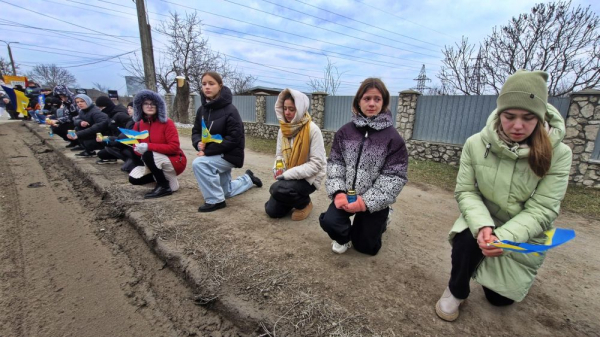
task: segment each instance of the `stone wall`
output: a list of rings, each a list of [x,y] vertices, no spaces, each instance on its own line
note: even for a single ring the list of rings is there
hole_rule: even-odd
[[[600,90],[587,90],[572,94],[570,107],[566,124],[566,133],[565,142],[573,151],[573,163],[569,182],[580,185],[600,188],[600,160],[595,160],[591,158],[600,126]],[[417,106],[420,93],[412,90],[407,90],[399,93],[396,121],[396,128],[406,141],[408,151],[411,158],[419,160],[429,160],[455,166],[459,165],[462,151],[462,145],[438,143],[412,139],[416,117]],[[264,96],[257,94],[256,107],[257,122],[245,122],[245,129],[247,134],[257,137],[269,139],[276,139],[279,126],[266,124],[266,101]],[[323,130],[325,115],[325,98],[328,94],[321,92],[314,92],[311,98],[311,115],[315,123],[321,128],[325,144],[328,145],[332,143],[335,131]]]
[[[586,90],[573,94],[566,124],[567,128],[566,135],[564,142],[573,150],[573,162],[570,174],[570,182],[579,185],[595,187],[600,189],[600,160],[595,160],[591,158],[600,126],[600,90]]]
[[[462,145],[455,145],[415,140],[409,140],[407,143],[407,147],[410,158],[421,160],[429,160],[449,164],[453,166],[458,166],[460,162],[460,158],[462,151]]]

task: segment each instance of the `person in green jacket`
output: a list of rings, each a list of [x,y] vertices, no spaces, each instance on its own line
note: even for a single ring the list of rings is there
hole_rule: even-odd
[[[497,107],[490,115],[485,126],[481,132],[470,137],[463,147],[455,191],[455,195],[461,214],[452,228],[449,237],[452,248],[452,268],[448,286],[436,306],[436,314],[444,320],[453,321],[459,317],[459,306],[470,293],[469,283],[471,278],[483,286],[485,296],[492,305],[501,306],[519,302],[526,296],[545,257],[544,252],[538,255],[509,252],[486,244],[496,240],[508,240],[516,242],[543,243],[546,237],[543,232],[552,228],[567,188],[572,158],[571,149],[561,142],[565,135],[565,123],[558,110],[547,102],[547,72],[521,70],[508,77],[497,100]]]

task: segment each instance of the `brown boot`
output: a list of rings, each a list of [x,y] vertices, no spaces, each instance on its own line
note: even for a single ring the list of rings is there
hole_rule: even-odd
[[[303,209],[294,209],[291,216],[291,220],[298,221],[306,219],[309,215],[313,208],[312,202],[308,202],[310,203]]]

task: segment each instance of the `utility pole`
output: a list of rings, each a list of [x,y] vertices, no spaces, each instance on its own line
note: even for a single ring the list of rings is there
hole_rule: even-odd
[[[155,92],[157,92],[155,67],[154,62],[152,42],[150,25],[148,24],[145,6],[145,0],[135,0],[137,9],[138,21],[142,50],[142,54],[144,70],[145,84],[148,89]]]
[[[16,71],[14,61],[12,54],[12,52],[10,46],[11,43],[20,43],[18,42],[9,42],[1,40],[0,41],[6,43],[8,48],[8,51],[11,63],[12,68],[13,76],[16,76]]]

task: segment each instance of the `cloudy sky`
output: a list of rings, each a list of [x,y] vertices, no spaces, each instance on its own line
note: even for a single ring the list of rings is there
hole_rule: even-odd
[[[478,42],[491,33],[493,26],[505,25],[512,17],[529,11],[537,1],[519,0],[490,1],[482,0],[409,0],[405,1],[383,0],[222,0],[200,1],[168,0],[146,0],[151,24],[153,28],[168,17],[169,12],[188,13],[196,10],[203,23],[203,35],[209,40],[210,48],[226,56],[232,65],[257,78],[255,85],[311,91],[307,83],[312,78],[321,78],[328,58],[340,70],[342,84],[337,94],[353,95],[362,79],[371,76],[382,77],[392,93],[413,87],[423,64],[432,86],[437,83],[436,75],[441,64],[443,45],[453,45],[466,35],[473,44]],[[130,0],[0,0],[0,40],[20,42],[11,45],[14,59],[24,73],[39,63],[53,63],[74,73],[80,87],[91,88],[96,83],[118,90],[121,95],[126,93],[124,76],[129,75],[121,63],[130,63],[136,55],[141,58],[138,25],[134,2]],[[163,36],[153,32],[155,59],[159,59],[168,44]],[[596,13],[600,13],[600,2],[596,0],[573,0],[573,6],[590,6]],[[0,57],[9,60],[6,45],[0,42]]]

